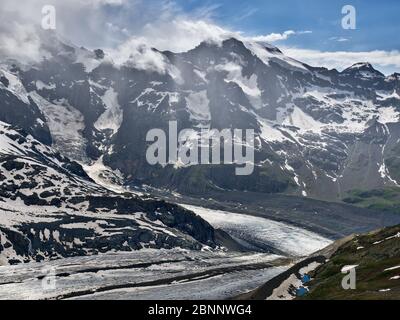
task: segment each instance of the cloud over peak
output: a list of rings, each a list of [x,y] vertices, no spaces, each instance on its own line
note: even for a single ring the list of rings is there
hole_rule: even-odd
[[[250,38],[254,41],[261,42],[275,42],[279,41],[286,40],[291,36],[296,35],[306,34],[310,34],[313,32],[311,31],[300,31],[288,30],[282,33],[272,33],[267,35],[261,36],[257,36]]]
[[[134,60],[138,66],[148,66],[153,70],[165,70],[165,62],[160,54],[148,48],[178,52],[190,50],[204,41],[220,42],[232,36],[244,41],[282,43],[292,37],[313,33],[310,31],[298,31],[290,29],[279,33],[252,36],[214,22],[214,12],[220,7],[216,5],[207,5],[190,11],[184,10],[176,1],[162,0],[157,1],[139,0],[29,0],[22,5],[14,0],[2,0],[2,10],[0,14],[0,57],[3,59],[8,57],[20,60],[36,60],[41,58],[43,54],[40,50],[41,39],[37,31],[41,24],[42,14],[41,10],[44,5],[54,5],[56,9],[57,34],[75,44],[93,49],[100,48],[111,53],[115,61]],[[392,66],[400,68],[400,56],[398,51],[343,52],[329,52],[300,48],[286,48],[285,52],[297,59],[313,65],[321,65],[340,69],[359,61],[367,60],[379,67]],[[336,37],[334,41],[345,42],[345,38]],[[254,14],[254,10],[249,10],[247,14]]]
[[[362,52],[362,51],[357,52],[341,51],[323,51],[307,49],[282,47],[282,49],[285,54],[310,65],[317,66],[322,66],[331,69],[335,68],[341,71],[357,62],[363,61],[367,61],[377,67],[384,73],[391,73],[393,68],[400,68],[400,52],[397,50],[388,51],[378,50]]]

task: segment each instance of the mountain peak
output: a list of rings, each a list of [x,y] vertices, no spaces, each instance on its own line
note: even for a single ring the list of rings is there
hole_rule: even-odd
[[[374,68],[371,63],[367,62],[358,62],[349,67],[342,71],[343,74],[357,74],[362,77],[365,78],[369,78],[372,76],[384,77],[384,75],[379,71]]]
[[[372,65],[368,62],[359,62],[352,65],[352,66],[347,69],[362,69],[366,68],[369,69],[373,69],[375,70]]]
[[[391,80],[400,80],[400,73],[395,72],[395,73],[392,74],[388,76],[388,79]]]
[[[105,55],[104,51],[101,49],[97,49],[95,50],[94,51],[95,55],[97,59],[101,60],[104,59]]]
[[[235,45],[244,46],[243,42],[237,39],[238,38],[231,37],[229,38],[228,38],[222,42],[224,46],[225,45]]]
[[[245,47],[243,42],[240,40],[236,38],[232,37],[225,39],[221,41],[204,40],[198,45],[194,48],[188,51],[192,51],[200,48],[204,48],[221,47],[221,46],[225,48],[234,47]]]

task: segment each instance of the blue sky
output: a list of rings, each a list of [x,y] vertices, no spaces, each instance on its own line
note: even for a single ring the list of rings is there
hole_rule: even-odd
[[[265,0],[242,1],[232,0],[207,1],[193,0],[185,1],[179,0],[179,4],[187,11],[194,11],[200,8],[208,7],[213,10],[210,14],[213,20],[232,29],[238,30],[255,35],[271,33],[281,33],[287,30],[309,30],[313,33],[300,36],[292,37],[285,41],[285,45],[324,50],[348,50],[355,51],[378,50],[391,50],[400,49],[399,35],[400,31],[400,1],[396,0],[379,1],[375,0],[328,0],[281,0],[277,1]],[[356,30],[344,30],[341,26],[341,20],[343,16],[341,12],[343,6],[350,4],[356,8],[357,26]],[[341,38],[347,39],[349,41],[336,41]]]

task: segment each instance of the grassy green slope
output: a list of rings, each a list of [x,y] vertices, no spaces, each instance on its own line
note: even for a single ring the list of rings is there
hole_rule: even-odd
[[[400,188],[396,187],[390,187],[382,189],[377,189],[365,191],[361,190],[354,190],[348,193],[347,197],[343,199],[344,202],[350,204],[361,207],[384,211],[389,212],[400,213]]]
[[[311,276],[313,279],[309,284],[310,293],[300,299],[334,299],[357,300],[374,299],[372,300],[393,299],[400,299],[400,226],[387,228],[376,232],[363,235],[359,235],[342,245],[332,256],[327,262],[316,269]],[[344,290],[341,285],[342,280],[344,276],[341,272],[342,267],[348,265],[359,265],[356,269],[356,290]]]

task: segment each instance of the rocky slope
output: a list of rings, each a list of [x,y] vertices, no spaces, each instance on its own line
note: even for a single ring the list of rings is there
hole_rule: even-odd
[[[216,232],[209,224],[191,212],[175,205],[143,196],[137,196],[129,193],[121,194],[113,192],[100,186],[90,179],[78,163],[70,160],[56,151],[35,139],[21,129],[16,129],[0,121],[0,183],[0,264],[14,264],[22,262],[39,261],[63,257],[89,255],[113,251],[129,251],[145,248],[184,248],[198,250],[205,248],[217,248]]]
[[[47,58],[31,66],[20,66],[16,61],[3,63],[0,73],[0,91],[1,99],[0,120],[19,125],[42,142],[50,144],[73,159],[88,164],[105,165],[119,174],[119,182],[133,186],[149,185],[174,189],[180,192],[196,194],[211,190],[239,190],[272,193],[285,193],[331,200],[344,198],[348,191],[359,188],[366,189],[395,186],[400,178],[398,140],[400,136],[399,119],[400,97],[400,74],[385,76],[367,63],[358,63],[341,72],[308,66],[286,56],[277,48],[266,44],[228,39],[220,43],[203,43],[188,52],[181,53],[163,52],[144,47],[137,55],[118,65],[102,50],[91,51],[62,43],[52,33],[46,35],[43,47]],[[169,120],[178,121],[178,130],[185,128],[206,129],[254,129],[256,133],[255,170],[251,176],[235,176],[233,164],[183,167],[177,160],[166,167],[148,165],[145,157],[147,146],[146,133],[154,128],[168,129]],[[18,104],[18,112],[11,107]]]

